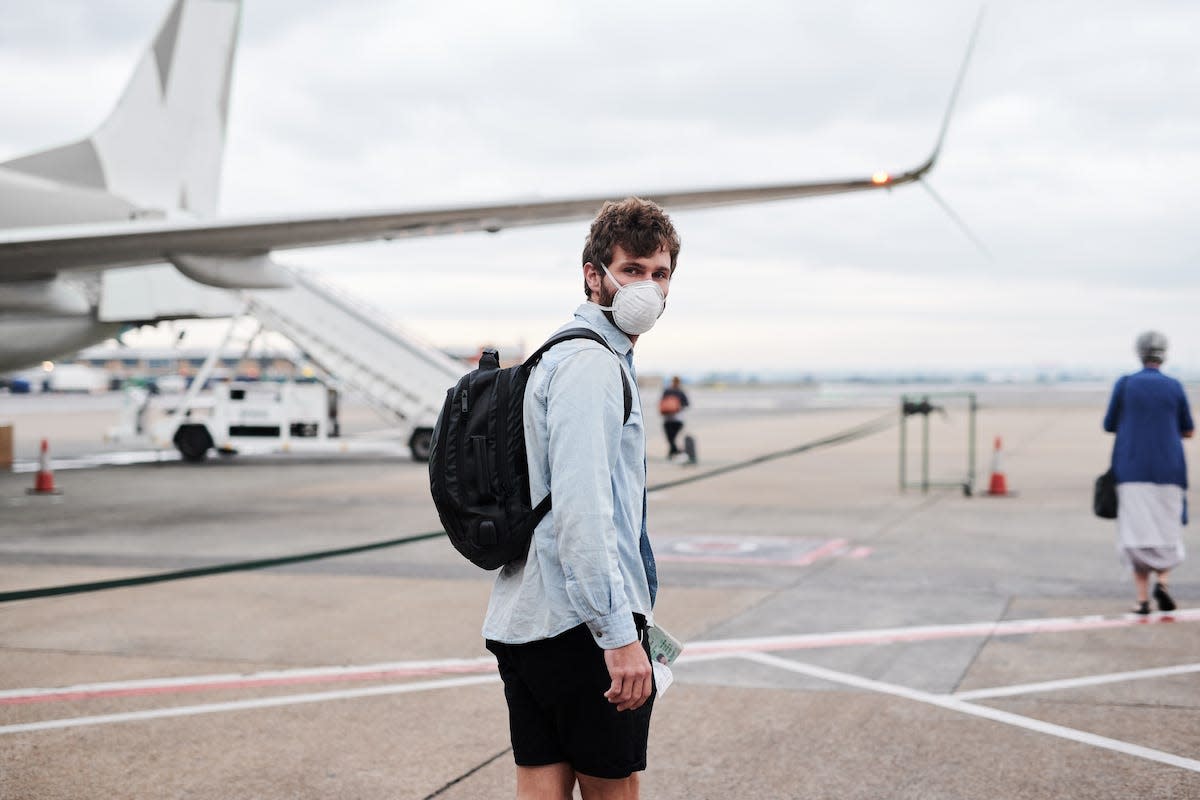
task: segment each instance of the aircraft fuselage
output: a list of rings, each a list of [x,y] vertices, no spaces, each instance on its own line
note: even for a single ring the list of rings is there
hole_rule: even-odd
[[[101,321],[97,315],[97,293],[84,291],[80,281],[65,280],[52,273],[32,280],[0,283],[0,372],[29,367],[42,361],[68,355],[117,335],[124,323]],[[52,180],[0,167],[0,230],[84,223],[120,221],[162,215],[158,213],[148,214],[122,199],[102,190]]]

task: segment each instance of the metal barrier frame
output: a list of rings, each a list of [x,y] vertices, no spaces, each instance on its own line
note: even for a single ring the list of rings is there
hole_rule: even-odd
[[[917,395],[902,395],[900,399],[900,410],[899,487],[902,494],[910,488],[919,487],[924,494],[931,488],[960,488],[966,498],[974,494],[976,454],[976,421],[978,405],[975,392],[943,392]],[[932,403],[930,398],[966,398],[968,402],[968,460],[965,480],[953,482],[931,482],[929,476],[929,414],[935,411],[945,413],[945,408]],[[921,474],[919,483],[909,483],[907,476],[908,437],[907,432],[908,416],[922,415],[921,436]]]

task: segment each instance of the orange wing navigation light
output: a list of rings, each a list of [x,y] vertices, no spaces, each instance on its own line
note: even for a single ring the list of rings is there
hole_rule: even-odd
[[[874,172],[871,178],[872,183],[876,185],[883,185],[888,183],[891,181],[891,177],[889,173],[885,171]]]

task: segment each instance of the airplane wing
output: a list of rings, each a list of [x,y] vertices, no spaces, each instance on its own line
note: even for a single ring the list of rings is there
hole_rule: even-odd
[[[264,288],[291,285],[272,263],[268,253],[275,250],[366,241],[481,231],[590,219],[612,195],[385,211],[278,219],[194,221],[135,220],[0,230],[0,284],[27,281],[46,281],[71,270],[98,270],[169,262],[198,282],[223,288]],[[926,161],[914,169],[895,175],[882,172],[862,178],[663,192],[637,193],[673,211],[884,189],[920,181],[937,161],[982,18],[976,24],[946,110],[935,147]],[[95,138],[34,158],[68,160],[77,173],[80,163],[91,164],[84,177],[100,171],[96,147],[112,144]],[[151,50],[140,69],[152,77],[160,54]],[[160,86],[148,77],[131,85],[134,89]],[[182,6],[175,5],[164,30],[175,30],[172,20]],[[227,85],[214,87],[225,109]],[[29,157],[6,165],[22,164],[31,169]],[[140,97],[135,91],[130,102],[136,104]]]
[[[377,240],[481,231],[495,232],[505,228],[590,219],[611,195],[424,209],[395,210],[349,215],[312,216],[304,218],[186,222],[143,221],[86,224],[0,231],[0,283],[47,278],[64,271],[138,265],[210,257],[251,260],[273,250]],[[891,188],[917,181],[935,165],[936,151],[923,165],[901,174],[878,173],[867,178],[639,194],[673,211]]]

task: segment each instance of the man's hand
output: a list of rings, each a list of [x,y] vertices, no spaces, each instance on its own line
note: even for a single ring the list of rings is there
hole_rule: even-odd
[[[636,641],[628,645],[604,651],[605,662],[612,681],[611,687],[604,694],[610,703],[616,704],[618,712],[640,708],[649,698],[653,688],[652,678],[653,670],[640,642]]]

